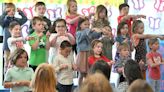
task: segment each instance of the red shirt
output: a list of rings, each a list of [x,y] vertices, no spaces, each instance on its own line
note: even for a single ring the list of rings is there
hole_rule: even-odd
[[[97,58],[93,56],[89,56],[88,59],[89,65],[92,66],[96,61],[100,60],[104,60],[106,62],[110,62],[110,61],[107,57],[103,56],[102,56],[99,58]]]
[[[128,21],[127,19],[126,22],[128,25],[129,30],[128,31],[130,38],[132,35],[132,33],[131,28],[133,19],[131,17]],[[122,15],[118,16],[117,21],[118,19],[118,25],[120,23],[122,19],[125,15]]]
[[[151,67],[149,64],[148,67],[149,77],[155,80],[159,80],[161,76],[160,69],[160,65],[159,65],[155,67]],[[158,62],[162,62],[162,57],[160,53],[156,52],[150,52],[148,53],[147,53],[146,57],[152,60],[153,62],[152,63]],[[150,62],[149,60],[148,62]]]

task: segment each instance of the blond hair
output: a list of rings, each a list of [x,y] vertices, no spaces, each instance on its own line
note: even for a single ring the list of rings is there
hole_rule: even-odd
[[[55,71],[52,65],[45,63],[42,64],[40,64],[37,68],[35,72],[35,75],[31,83],[31,86],[33,90],[33,92],[56,92],[55,86],[56,88],[56,82]]]
[[[94,73],[96,74],[92,74],[86,77],[86,78],[82,84],[79,92],[113,92],[108,80],[107,79],[103,74],[99,73]]]
[[[96,7],[96,11],[94,19],[96,22],[99,18],[99,13],[103,11],[104,9],[106,13],[106,18],[105,16],[104,20],[108,20],[108,13],[107,8],[103,5],[99,5]]]
[[[150,86],[146,81],[141,79],[138,79],[134,81],[129,87],[127,91],[128,92],[154,92]]]
[[[73,2],[77,3],[77,1],[75,0],[67,0],[67,5],[66,3],[67,7],[67,10],[66,15],[69,15],[70,13],[70,3]]]

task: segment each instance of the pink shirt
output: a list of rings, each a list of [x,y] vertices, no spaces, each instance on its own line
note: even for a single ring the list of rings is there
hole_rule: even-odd
[[[76,29],[78,25],[78,20],[73,24],[71,24],[67,23],[68,27],[68,32],[71,33],[75,38],[76,36],[75,37],[76,31]],[[73,19],[78,16],[66,16],[66,20],[69,19]]]

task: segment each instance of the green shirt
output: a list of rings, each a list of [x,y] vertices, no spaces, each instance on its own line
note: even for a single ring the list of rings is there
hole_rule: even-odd
[[[40,40],[39,44],[38,49],[34,50],[31,48],[30,58],[29,63],[31,65],[37,66],[42,63],[45,63],[46,61],[46,55],[47,57],[46,52],[46,35],[44,35]],[[35,37],[35,39],[34,40],[30,40],[29,43],[31,47],[36,41],[38,37],[39,38],[36,34],[36,32],[34,32],[29,36]]]
[[[31,81],[34,73],[32,68],[27,67],[22,69],[23,68],[20,68],[15,66],[11,68],[6,72],[5,76],[5,80],[3,81],[7,82],[11,82],[20,81],[24,80]],[[21,92],[28,91],[31,89],[27,86],[16,86],[18,87],[14,87],[10,90],[12,90],[12,92]]]

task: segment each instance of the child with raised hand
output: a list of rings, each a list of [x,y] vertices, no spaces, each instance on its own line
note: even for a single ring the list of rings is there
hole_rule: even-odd
[[[24,47],[23,44],[24,46],[23,42],[28,40],[32,40],[34,38],[32,37],[28,37],[28,36],[24,38],[24,37],[21,36],[21,27],[19,23],[15,21],[13,22],[11,22],[9,26],[9,30],[11,34],[11,37],[7,38],[9,39],[7,40],[10,51],[10,53],[12,53],[17,49],[24,48]]]
[[[146,72],[145,74],[146,66],[147,66],[146,63],[146,57],[145,57],[147,52],[146,47],[146,43],[145,39],[156,38],[164,39],[164,37],[160,35],[142,34],[144,33],[144,23],[140,20],[135,20],[133,23],[132,27],[133,33],[132,38],[131,40],[136,51],[135,54],[135,59],[139,64],[141,68],[143,77],[146,78]]]
[[[7,88],[11,88],[12,92],[22,92],[29,91],[30,89],[29,87],[30,83],[31,79],[32,81],[32,77],[34,73],[32,69],[28,67],[27,66],[28,56],[27,52],[23,49],[18,49],[14,51],[11,55],[10,61],[13,63],[14,67],[11,68],[6,72],[4,82],[4,87]]]
[[[53,61],[53,59],[59,52],[60,45],[62,41],[66,40],[70,42],[72,46],[73,45],[75,44],[75,39],[72,34],[67,32],[67,30],[66,21],[63,19],[56,19],[58,20],[54,21],[52,30],[58,32],[56,33],[52,33],[50,36],[50,40],[49,38],[51,46],[51,50],[50,53],[51,53],[49,57],[49,62],[52,63]]]
[[[119,10],[120,14],[117,19],[118,20],[118,24],[124,21],[125,22],[127,23],[129,28],[128,27],[128,31],[130,38],[132,35],[131,27],[132,28],[131,26],[134,19],[135,20],[139,18],[146,18],[146,16],[144,15],[128,15],[129,11],[129,5],[126,3],[121,4],[119,6]]]
[[[110,60],[105,56],[104,56],[102,52],[103,52],[102,47],[103,49],[103,42],[102,44],[101,40],[100,40],[94,39],[96,40],[93,40],[91,44],[92,52],[91,54],[93,54],[88,57],[89,66],[91,66],[96,62],[99,60],[103,60],[109,64],[111,67],[114,62]]]
[[[45,3],[40,1],[41,2],[36,2],[35,7],[35,9],[34,9],[36,13],[36,17],[37,16],[42,18],[44,22],[44,25],[45,33],[50,30],[51,26],[51,22],[50,19],[48,19],[45,15],[46,10],[46,6]],[[31,29],[29,33],[30,34],[32,34],[34,31],[34,29]],[[31,25],[31,27],[32,27],[32,26]]]
[[[155,92],[160,92],[160,77],[161,79],[160,66],[162,64],[164,64],[164,60],[162,59],[162,55],[157,51],[159,48],[159,40],[156,38],[152,39],[149,39],[148,43],[149,49],[150,47],[150,52],[147,53],[146,57],[148,65],[148,73],[149,81],[151,86],[154,91]]]
[[[88,70],[89,66],[88,64],[88,60],[89,52],[91,48],[91,39],[93,39],[98,36],[101,36],[101,33],[96,32],[96,29],[89,29],[90,23],[89,24],[89,19],[87,18],[80,18],[78,22],[78,25],[76,35],[77,52],[77,54],[76,61],[78,69],[78,70],[80,73],[79,81],[79,85],[81,85],[81,83],[84,77],[86,77]]]
[[[116,43],[116,47],[120,47],[118,46],[123,43],[127,43],[129,46],[131,51],[132,48],[130,40],[130,37],[128,33],[128,24],[126,22],[122,22],[118,24],[117,31]],[[119,58],[119,53],[120,52],[116,51],[115,60],[117,61]],[[131,54],[129,51],[129,56],[131,56]]]
[[[29,36],[34,37],[36,38],[34,39],[29,41],[29,42],[31,49],[29,64],[30,67],[33,68],[34,72],[35,70],[39,64],[47,62],[47,50],[49,50],[50,46],[49,37],[50,35],[48,31],[45,35],[43,32],[44,30],[45,32],[43,21],[43,19],[39,17],[34,17],[32,20],[32,26],[35,31]]]
[[[68,41],[63,41],[60,45],[60,51],[58,55],[54,58],[54,62],[53,64],[55,68],[55,70],[57,74],[57,88],[59,92],[72,92],[73,80],[73,70],[77,68],[76,67],[74,63],[74,60],[72,56],[70,56],[70,54],[72,50],[72,46],[70,42]]]
[[[108,12],[105,6],[103,5],[98,5],[96,8],[96,12],[94,16],[94,20],[92,22],[92,26],[90,27],[94,28],[98,28],[102,30],[102,28],[106,27],[104,26],[109,26],[110,24],[108,20]]]
[[[109,26],[105,26],[104,29],[104,31],[102,33],[102,37],[99,39],[102,41],[103,45],[103,51],[104,57],[105,55],[108,59],[112,60],[112,47],[114,44],[114,38],[112,33],[112,29],[111,26],[107,25]]]
[[[19,12],[19,16],[20,14],[22,18],[17,18],[14,16],[16,11],[16,8],[14,4],[12,3],[6,3],[5,5],[5,9],[3,13],[0,17],[0,24],[2,27],[4,31],[3,38],[4,36],[3,43],[4,58],[5,63],[5,67],[7,66],[9,61],[8,60],[8,56],[9,58],[10,51],[8,47],[7,40],[10,36],[11,38],[11,35],[9,31],[9,24],[14,21],[16,21],[21,25],[23,25],[27,20],[27,18],[22,11],[18,8],[17,9],[18,14]]]

